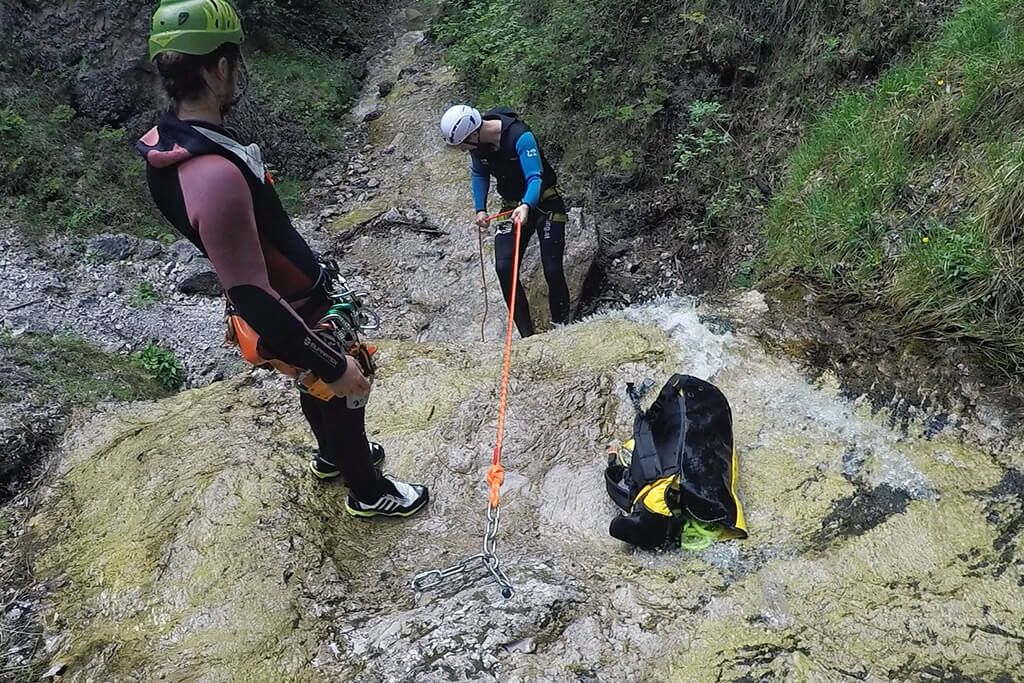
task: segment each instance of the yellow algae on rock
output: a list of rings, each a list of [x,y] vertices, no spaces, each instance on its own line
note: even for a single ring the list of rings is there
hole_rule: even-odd
[[[987,681],[1022,669],[1019,617],[1024,607],[1012,520],[1021,513],[1013,471],[951,429],[924,439],[920,426],[898,431],[830,388],[812,385],[797,368],[766,355],[746,339],[706,327],[691,304],[680,300],[602,316],[513,344],[499,554],[518,592],[507,602],[485,580],[414,598],[406,582],[419,570],[451,564],[480,548],[503,350],[502,344],[381,342],[381,370],[368,407],[368,431],[388,452],[387,468],[402,478],[431,485],[431,505],[410,520],[358,520],[344,513],[345,488],[314,483],[303,471],[313,444],[286,381],[261,373],[96,417],[69,436],[62,474],[32,524],[36,574],[53,588],[49,609],[55,659],[68,664],[68,680],[350,680],[569,680],[587,675],[639,680],[915,680],[934,670]],[[629,434],[633,410],[624,394],[625,382],[651,377],[660,385],[674,370],[703,375],[722,388],[733,406],[740,490],[752,537],[719,544],[699,553],[630,551],[606,535],[614,508],[602,489],[605,446]]]

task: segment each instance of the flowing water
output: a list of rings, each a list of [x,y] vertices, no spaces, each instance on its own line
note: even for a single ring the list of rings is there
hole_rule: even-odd
[[[474,233],[458,229],[469,200],[463,160],[438,149],[433,123],[452,80],[412,31],[373,64],[373,78],[406,70],[369,133],[377,146],[404,141],[381,165],[383,206],[399,206],[399,190],[449,233],[439,238],[399,232],[351,240],[346,258],[373,276],[383,311],[399,322],[380,343],[381,374],[368,407],[368,429],[388,450],[388,469],[404,479],[430,484],[432,500],[426,512],[408,520],[358,520],[344,514],[344,488],[311,482],[303,470],[313,442],[285,381],[263,372],[91,417],[68,437],[60,482],[50,488],[31,527],[36,573],[52,590],[47,616],[51,659],[66,664],[68,680],[653,681],[1020,680],[1024,665],[1024,582],[1019,533],[1024,514],[1024,445],[953,416],[921,414],[899,419],[843,392],[827,375],[814,380],[788,360],[767,354],[740,330],[764,313],[763,299],[753,291],[713,306],[678,298],[611,312],[513,344],[498,553],[517,593],[506,601],[485,575],[416,596],[407,582],[419,570],[450,565],[479,550],[484,524],[487,470],[496,433],[504,309],[492,284],[488,342],[474,341],[482,311]],[[603,489],[606,447],[629,437],[633,415],[624,384],[650,377],[659,386],[675,371],[706,378],[721,388],[732,404],[739,469],[738,486],[751,536],[696,552],[641,553],[614,541],[606,531],[616,510]],[[415,290],[425,301],[414,324],[397,313]],[[442,288],[422,254],[435,248],[437,265],[453,279]]]

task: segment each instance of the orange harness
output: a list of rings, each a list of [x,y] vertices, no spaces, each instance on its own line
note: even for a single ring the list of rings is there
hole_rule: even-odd
[[[268,359],[262,356],[259,349],[259,334],[238,314],[228,314],[228,328],[226,334],[226,342],[238,346],[244,359],[249,363],[257,367],[271,367],[285,375],[296,379],[308,393],[323,401],[329,401],[336,396],[326,382],[318,378],[310,372],[276,359]],[[357,343],[346,353],[358,361],[365,375],[372,376],[375,370],[375,365],[372,358],[378,348]]]

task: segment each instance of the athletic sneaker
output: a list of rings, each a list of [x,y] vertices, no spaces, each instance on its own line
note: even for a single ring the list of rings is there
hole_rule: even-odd
[[[341,472],[334,464],[320,458],[320,454],[318,450],[316,456],[312,458],[309,464],[309,470],[314,477],[320,480],[331,480],[340,476]],[[369,444],[370,452],[374,467],[377,472],[378,477],[383,476],[383,466],[385,458],[385,452],[382,445],[371,441]]]
[[[350,490],[346,502],[346,509],[351,515],[359,517],[388,516],[408,517],[418,511],[428,502],[429,496],[427,488],[419,484],[408,484],[386,475],[382,480],[382,490],[378,499],[372,502],[360,501]]]

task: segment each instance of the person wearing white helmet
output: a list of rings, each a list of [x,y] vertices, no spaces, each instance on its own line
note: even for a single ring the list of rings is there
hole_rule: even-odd
[[[519,259],[535,231],[539,236],[542,264],[549,291],[549,303],[552,323],[563,324],[569,321],[569,294],[563,267],[565,240],[566,207],[558,189],[556,173],[546,160],[532,132],[512,109],[500,106],[483,113],[468,105],[456,105],[448,109],[441,118],[440,127],[442,136],[448,145],[470,153],[471,183],[476,212],[475,223],[482,228],[487,226],[486,204],[491,178],[495,177],[498,193],[503,201],[503,210],[514,209],[511,222],[497,223],[495,230],[495,267],[507,304],[510,300],[515,253],[515,237],[511,224],[518,219],[522,226]],[[523,286],[517,284],[515,323],[522,338],[535,333]]]

